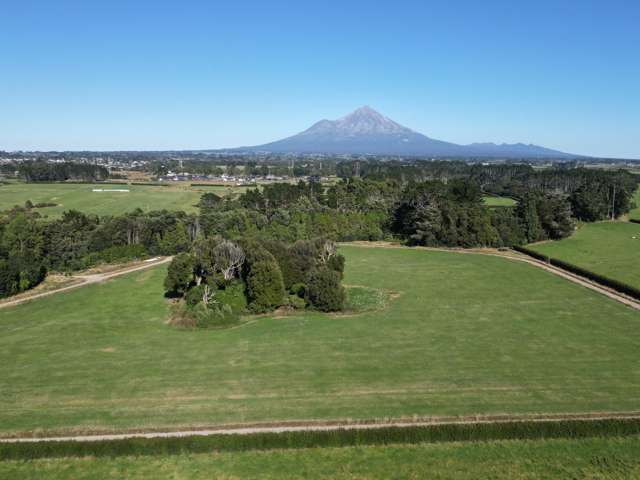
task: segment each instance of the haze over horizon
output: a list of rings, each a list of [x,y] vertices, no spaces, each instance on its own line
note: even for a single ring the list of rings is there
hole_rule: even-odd
[[[640,158],[640,96],[636,90],[640,72],[640,4],[626,1],[541,1],[525,5],[504,1],[443,3],[402,1],[379,5],[358,1],[306,5],[288,1],[223,3],[189,1],[181,3],[117,1],[101,4],[76,1],[8,3],[3,10],[3,28],[0,32],[0,150],[149,150],[212,149],[264,144],[295,135],[321,119],[336,119],[362,105],[370,105],[395,121],[432,138],[460,144],[482,142],[534,144],[561,151],[599,157]]]

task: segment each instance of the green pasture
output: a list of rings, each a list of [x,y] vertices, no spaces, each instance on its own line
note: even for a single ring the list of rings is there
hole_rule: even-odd
[[[528,248],[552,257],[571,263],[588,270],[628,284],[640,289],[640,224],[621,222],[599,222],[582,224],[576,232],[568,238],[558,241],[552,241],[529,245]]]
[[[483,199],[484,204],[490,207],[508,207],[515,206],[517,202],[513,199],[508,197],[501,197],[485,195]]]
[[[59,206],[36,209],[42,216],[58,217],[65,211],[74,209],[87,213],[102,215],[119,215],[139,208],[144,211],[159,210],[180,210],[188,212],[197,212],[196,206],[202,193],[211,192],[221,195],[244,191],[244,187],[221,186],[192,186],[185,184],[162,186],[103,184],[48,184],[12,182],[0,185],[0,211],[8,209],[16,205],[23,206],[28,199],[34,204],[42,202],[55,203]],[[129,189],[129,192],[118,192],[112,191],[94,192],[93,189]]]
[[[165,323],[169,306],[161,293],[166,267],[150,269],[0,311],[0,433],[91,431],[180,427],[228,423],[290,420],[405,417],[409,416],[637,410],[640,400],[640,312],[530,265],[490,256],[410,249],[345,246],[341,250],[346,257],[346,284],[385,291],[391,300],[360,314],[330,315],[311,312],[257,317],[232,330],[177,331]]]
[[[292,479],[383,479],[397,478],[471,480],[531,480],[556,478],[571,479],[617,480],[640,477],[640,439],[636,437],[621,438],[593,438],[577,440],[524,440],[430,444],[272,450],[239,452],[215,452],[204,454],[185,454],[170,456],[129,456],[110,458],[66,458],[0,462],[0,478],[12,479],[87,480],[170,478],[192,480],[219,478],[230,479],[251,478],[269,480]]]

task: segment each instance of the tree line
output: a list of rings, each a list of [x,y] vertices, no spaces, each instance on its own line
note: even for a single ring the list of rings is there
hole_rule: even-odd
[[[174,255],[188,251],[197,257],[196,247],[203,238],[232,241],[250,257],[243,243],[254,239],[276,259],[288,290],[287,258],[293,252],[273,245],[294,245],[298,242],[321,238],[337,241],[368,240],[400,240],[411,245],[459,247],[507,247],[548,239],[561,239],[573,233],[576,220],[591,221],[615,218],[628,212],[633,205],[632,194],[638,185],[638,178],[625,172],[579,169],[533,172],[525,165],[471,166],[457,162],[434,162],[420,167],[439,178],[426,179],[416,173],[405,181],[393,172],[407,168],[413,173],[416,166],[374,165],[361,171],[365,178],[349,177],[327,187],[316,181],[272,184],[249,190],[238,196],[221,197],[208,192],[200,198],[198,214],[163,211],[143,213],[140,209],[124,215],[99,217],[75,211],[65,212],[60,219],[42,219],[35,209],[17,207],[0,215],[0,296],[8,296],[33,287],[42,281],[47,271],[72,272],[103,262],[114,262],[156,255]],[[508,208],[490,208],[482,201],[485,192],[506,192],[517,198],[517,206]]]
[[[103,181],[109,179],[109,172],[107,168],[103,166],[90,164],[69,162],[57,163],[50,163],[43,161],[27,161],[15,165],[14,169],[18,171],[19,176],[25,181],[29,183],[36,182],[57,182],[70,181],[90,182]]]

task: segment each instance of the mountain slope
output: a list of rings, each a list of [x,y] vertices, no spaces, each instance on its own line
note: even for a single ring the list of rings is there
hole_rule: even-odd
[[[451,157],[522,157],[573,158],[578,156],[533,145],[511,144],[476,143],[468,145],[460,145],[430,138],[401,125],[382,115],[368,106],[364,106],[344,117],[333,121],[321,120],[303,132],[284,139],[262,145],[235,149],[239,151],[282,153],[370,154],[383,155]]]

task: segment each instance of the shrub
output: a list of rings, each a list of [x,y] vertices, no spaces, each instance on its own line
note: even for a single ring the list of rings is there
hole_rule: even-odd
[[[170,316],[168,322],[171,325],[178,328],[189,329],[194,329],[197,325],[195,316],[193,315],[191,311],[184,302],[177,302],[171,306],[170,312]]]
[[[202,302],[203,297],[205,289],[205,285],[201,284],[193,287],[186,292],[185,298],[185,302],[186,306],[192,308],[196,306],[197,304]]]
[[[120,262],[144,258],[147,256],[147,252],[144,246],[139,244],[131,244],[133,245],[112,246],[101,251],[89,254],[85,259],[84,258],[86,266],[92,266],[101,263],[111,263]]]
[[[301,310],[306,308],[306,303],[304,299],[299,296],[294,294],[290,294],[287,298],[287,305],[291,308],[297,310]]]
[[[216,328],[232,326],[238,323],[240,316],[233,312],[230,306],[228,305],[218,303],[206,305],[201,302],[191,309],[191,313],[195,318],[197,328]]]
[[[297,283],[293,285],[292,285],[290,289],[289,290],[290,293],[296,295],[301,298],[304,298],[307,287],[304,283]]]
[[[203,328],[218,328],[232,326],[238,324],[240,319],[239,315],[233,312],[230,306],[218,303],[214,303],[206,305],[201,301],[193,305],[189,304],[186,300],[174,304],[171,308],[171,315],[168,323],[173,326],[180,328],[188,329]],[[198,288],[190,289],[190,293]]]
[[[240,280],[235,280],[216,292],[215,297],[217,301],[230,307],[234,313],[241,314],[247,311],[247,301],[245,295],[246,285]]]
[[[305,294],[305,298],[310,305],[319,310],[325,312],[342,310],[344,306],[345,296],[345,291],[340,282],[340,274],[328,268],[324,267],[313,271],[308,275],[307,289]]]
[[[262,260],[252,264],[246,278],[246,290],[250,310],[256,313],[263,313],[274,309],[283,304],[285,290],[282,278],[282,274],[278,265],[275,261],[266,261]]]

